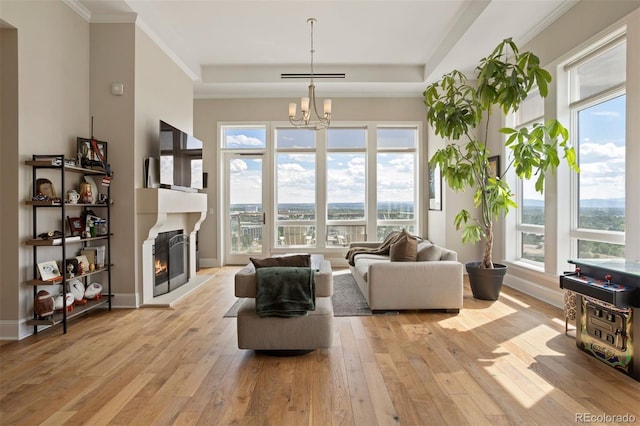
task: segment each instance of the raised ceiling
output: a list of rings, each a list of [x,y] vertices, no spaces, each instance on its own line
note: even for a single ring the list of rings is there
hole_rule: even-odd
[[[91,23],[135,22],[194,80],[194,98],[275,97],[298,96],[306,90],[307,79],[281,79],[281,73],[309,73],[310,45],[308,17],[318,19],[314,29],[315,73],[345,73],[345,79],[316,79],[317,92],[321,97],[361,96],[420,96],[426,85],[454,68],[468,72],[504,38],[511,37],[520,45],[528,41],[573,5],[576,1],[556,0],[393,0],[375,1],[353,0],[330,1],[212,0],[65,0]]]

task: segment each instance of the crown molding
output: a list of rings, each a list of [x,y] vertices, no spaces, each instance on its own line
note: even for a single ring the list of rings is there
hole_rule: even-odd
[[[93,13],[89,10],[77,0],[61,0],[79,15],[86,21],[90,23],[135,23],[137,19],[137,14],[133,12],[124,12],[112,14],[113,13]]]
[[[579,0],[570,0],[563,3],[559,6],[550,14],[546,18],[540,22],[522,37],[518,41],[519,45],[523,46],[529,42],[544,30],[556,20],[579,2]]]
[[[87,22],[91,22],[91,12],[87,9],[81,4],[80,4],[78,0],[63,0],[61,1],[73,10],[79,15]]]

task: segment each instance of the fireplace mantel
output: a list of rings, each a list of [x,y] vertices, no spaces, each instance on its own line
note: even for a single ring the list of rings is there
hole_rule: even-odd
[[[139,242],[141,240],[141,253],[139,265],[139,274],[141,285],[141,302],[143,306],[153,304],[154,269],[153,264],[153,247],[155,239],[159,232],[176,229],[182,227],[189,236],[189,273],[191,278],[196,278],[196,234],[205,218],[207,211],[207,194],[186,192],[159,188],[138,188],[136,192],[136,210]]]

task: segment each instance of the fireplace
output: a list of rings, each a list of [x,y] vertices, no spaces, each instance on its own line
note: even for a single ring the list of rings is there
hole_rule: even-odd
[[[207,194],[201,193],[190,193],[160,188],[136,188],[136,219],[138,226],[137,238],[141,243],[139,270],[139,289],[133,297],[130,305],[141,306],[159,306],[166,307],[170,306],[194,288],[191,284],[201,282],[196,272],[196,252],[195,248],[196,238],[196,233],[200,230],[200,226],[206,217],[207,209]],[[155,281],[155,262],[156,238],[160,233],[181,229],[188,238],[188,255],[186,255],[188,283],[182,286],[175,291],[156,296]],[[171,288],[175,287],[175,280],[171,278]]]
[[[155,239],[153,256],[154,272],[154,289],[153,293],[154,297],[170,292],[189,282],[189,237],[181,230],[172,230],[174,231],[160,232]]]

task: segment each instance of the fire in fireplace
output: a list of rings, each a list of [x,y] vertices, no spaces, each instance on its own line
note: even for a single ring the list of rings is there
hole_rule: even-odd
[[[181,230],[162,232],[157,235],[154,246],[154,260],[153,258],[155,272],[154,289],[154,296],[156,296],[170,292],[187,283],[189,279],[188,257],[189,251],[189,237]]]

